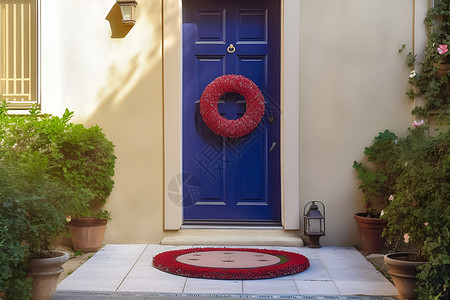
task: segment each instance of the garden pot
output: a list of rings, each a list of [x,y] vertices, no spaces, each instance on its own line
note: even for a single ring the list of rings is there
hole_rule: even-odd
[[[435,77],[439,78],[444,76],[448,74],[450,71],[450,64],[433,64],[434,67],[438,68],[438,70],[435,75]]]
[[[62,265],[67,261],[69,257],[67,253],[55,251],[45,251],[47,258],[33,258],[28,260],[28,272],[32,279],[32,300],[50,300],[56,289],[60,275],[63,271]]]
[[[361,251],[368,253],[381,253],[385,246],[385,238],[381,236],[383,231],[386,227],[387,223],[387,219],[377,218],[372,218],[366,217],[367,213],[358,213],[353,216],[357,224],[361,243]]]
[[[69,223],[69,227],[71,234],[73,245],[76,251],[80,250],[84,252],[95,252],[101,248],[106,227],[107,219],[103,219],[92,217],[87,218],[73,218]]]
[[[416,253],[410,252],[399,252],[397,253],[391,253],[384,256],[384,259],[389,268],[388,272],[391,276],[397,289],[400,298],[405,300],[410,299],[417,299],[417,294],[414,290],[416,286],[417,280],[416,276],[418,272],[416,267],[423,264],[427,262],[414,261],[413,259],[416,255]]]

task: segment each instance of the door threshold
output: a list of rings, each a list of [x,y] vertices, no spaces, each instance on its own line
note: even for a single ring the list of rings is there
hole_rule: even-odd
[[[284,230],[283,226],[252,226],[232,225],[183,225],[182,224],[181,229],[233,229],[254,230]]]

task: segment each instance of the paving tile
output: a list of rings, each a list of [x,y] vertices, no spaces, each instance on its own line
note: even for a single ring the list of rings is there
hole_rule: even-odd
[[[136,261],[136,265],[142,265],[149,266],[149,267],[153,265],[153,257],[158,254],[151,254],[147,253],[145,256],[144,254]]]
[[[348,259],[358,261],[366,261],[366,260],[362,254],[354,248],[352,247],[324,247],[319,249],[318,253],[320,258],[324,261],[331,259]]]
[[[375,270],[353,269],[329,269],[328,272],[333,280],[336,282],[385,282],[383,283],[389,282],[382,274]]]
[[[58,290],[113,291],[170,292],[200,293],[261,294],[295,294],[312,295],[316,294],[337,295],[395,295],[396,291],[394,286],[379,273],[375,269],[354,247],[325,247],[318,249],[299,247],[250,247],[257,248],[272,249],[299,253],[309,258],[311,265],[309,269],[301,273],[273,279],[236,281],[187,278],[160,271],[152,266],[152,260],[155,255],[164,251],[192,248],[192,246],[184,246],[132,244],[134,245],[107,245],[58,286]],[[198,247],[211,247],[209,246],[194,246]]]
[[[335,281],[335,284],[339,291],[343,295],[371,295],[386,296],[390,296],[397,295],[396,287],[389,282],[349,282]]]
[[[187,278],[186,284],[183,292],[186,293],[232,293],[234,294],[243,292],[243,285],[242,281],[224,280],[213,280],[193,278]]]
[[[295,282],[298,290],[300,294],[305,295],[340,295],[340,293],[333,281],[300,281],[296,280]]]
[[[166,245],[161,245],[149,244],[145,250],[144,253],[160,253],[162,252],[175,250],[186,249],[192,248],[192,246],[184,246]]]
[[[130,266],[134,265],[137,261],[139,259],[140,255],[135,254],[131,255],[123,254],[115,254],[101,253],[103,254],[96,255],[89,259],[86,263],[86,264],[90,265],[94,264],[105,265],[115,265]]]
[[[299,294],[294,280],[267,279],[262,280],[243,280],[243,292],[247,294],[278,294],[282,295],[287,294]]]
[[[340,259],[322,259],[323,265],[324,265],[326,269],[363,269],[367,270],[374,271],[376,270],[371,263],[366,260]]]
[[[184,278],[184,277],[176,275],[161,271],[157,269],[152,266],[142,265],[135,265],[128,274],[126,278],[137,278],[135,277],[146,278],[167,279],[180,278]]]
[[[141,278],[129,278],[127,277],[116,291],[124,291],[157,292],[174,292],[181,293],[185,285],[186,279],[181,277],[179,278],[166,279],[150,278],[145,277]]]
[[[89,277],[93,278],[102,277],[119,277],[123,278],[127,275],[131,268],[131,266],[116,265],[114,264],[107,265],[85,264],[72,273],[70,276],[78,278],[79,277]]]
[[[107,245],[106,245],[101,249],[97,252],[100,253],[106,251],[109,253],[141,253],[146,249],[148,245],[146,244],[109,244]]]
[[[69,276],[57,286],[57,291],[70,290],[97,291],[115,291],[122,281],[124,277],[99,277],[95,280],[91,277],[75,277]]]
[[[319,249],[310,248],[304,247],[274,247],[275,250],[278,250],[291,252],[300,254],[305,256],[308,258],[315,258],[319,257]]]
[[[297,280],[331,280],[332,278],[324,267],[317,267],[311,266],[310,268],[300,273],[292,275],[292,279]]]

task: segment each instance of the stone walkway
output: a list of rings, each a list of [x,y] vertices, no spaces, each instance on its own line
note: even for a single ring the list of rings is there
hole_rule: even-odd
[[[152,258],[157,254],[164,251],[189,248],[192,246],[178,246],[147,244],[134,244],[132,245],[107,245],[99,251],[83,265],[58,285],[55,299],[64,299],[58,296],[72,292],[108,292],[112,294],[120,292],[178,293],[185,294],[208,294],[212,293],[224,295],[230,294],[253,295],[329,295],[342,296],[356,295],[391,296],[396,294],[396,288],[384,277],[353,247],[325,247],[318,249],[302,247],[250,247],[289,251],[302,254],[309,258],[311,267],[304,272],[290,276],[261,280],[213,280],[181,277],[160,271],[152,267]]]

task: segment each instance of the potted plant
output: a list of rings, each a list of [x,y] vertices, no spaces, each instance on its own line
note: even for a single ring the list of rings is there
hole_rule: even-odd
[[[425,21],[428,28],[428,41],[424,49],[425,59],[421,62],[416,60],[416,56],[411,53],[408,54],[408,65],[412,67],[423,66],[420,70],[412,70],[408,80],[413,87],[406,93],[412,100],[419,96],[424,100],[422,106],[416,106],[412,112],[416,117],[421,116],[424,120],[412,123],[415,129],[409,129],[407,137],[398,141],[399,154],[397,166],[400,170],[394,187],[393,200],[386,208],[384,216],[389,221],[385,234],[390,248],[399,252],[386,254],[385,260],[400,296],[406,299],[449,299],[450,250],[450,186],[449,182],[450,174],[449,94],[448,47],[450,40],[450,8],[448,0],[436,0],[433,7],[429,9]],[[430,127],[436,129],[430,133]]]
[[[385,216],[389,222],[385,233],[390,247],[395,250],[409,250],[400,252],[387,254],[385,260],[390,269],[390,273],[401,296],[407,299],[448,299],[449,295],[450,253],[450,143],[450,135],[448,128],[432,135],[427,132],[427,125],[423,124],[410,131],[406,138],[400,140],[398,144],[401,154],[398,159],[398,164],[401,168],[395,187],[394,199],[385,209]]]
[[[47,250],[50,242],[64,230],[64,187],[58,183],[50,180],[44,173],[46,160],[34,153],[28,152],[23,152],[18,156],[2,153],[4,154],[0,164],[0,265],[3,269],[0,273],[0,288],[8,299],[50,299],[56,289],[59,276],[63,270],[60,266],[69,258],[66,253]]]
[[[67,259],[67,255],[62,254],[63,258],[51,257],[52,263],[45,263],[46,268],[54,264],[54,270],[45,269],[44,273],[54,275],[50,281],[48,276],[43,280],[37,279],[39,274],[35,269],[44,256],[56,256],[45,250],[53,239],[66,229],[66,215],[71,212],[75,215],[109,216],[99,209],[110,192],[113,184],[112,177],[115,158],[112,152],[114,146],[106,138],[98,126],[86,127],[69,122],[74,113],[66,110],[61,118],[40,113],[37,108],[32,108],[26,116],[9,115],[5,101],[0,101],[0,208],[0,230],[2,234],[0,240],[0,263],[2,270],[0,277],[0,294],[14,295],[15,299],[28,299],[29,287],[32,281],[33,292],[38,290],[49,295],[55,290],[62,262]],[[55,288],[46,288],[49,281],[53,283]],[[26,279],[26,274],[31,275],[33,280]],[[41,296],[48,299],[52,296]]]
[[[113,153],[114,147],[113,143],[109,141],[98,126],[86,127],[80,124],[68,127],[64,135],[59,136],[55,141],[55,147],[59,154],[58,158],[52,161],[52,167],[56,174],[59,174],[59,179],[69,187],[72,198],[67,212],[70,232],[75,250],[86,252],[96,251],[101,247],[107,223],[110,218],[109,212],[101,209],[112,189],[114,184],[113,180],[115,161],[116,157]]]
[[[385,240],[382,236],[382,232],[386,226],[387,220],[379,217],[383,214],[383,210],[392,198],[392,196],[397,175],[397,170],[395,166],[396,158],[398,154],[396,150],[398,139],[396,135],[388,130],[383,131],[385,132],[380,132],[370,147],[366,147],[364,153],[366,155],[368,163],[365,164],[354,161],[353,168],[357,170],[358,178],[361,182],[359,188],[363,193],[363,201],[366,205],[367,211],[358,213],[353,216],[357,224],[361,243],[361,251],[368,253],[380,253],[383,249],[385,245]]]

